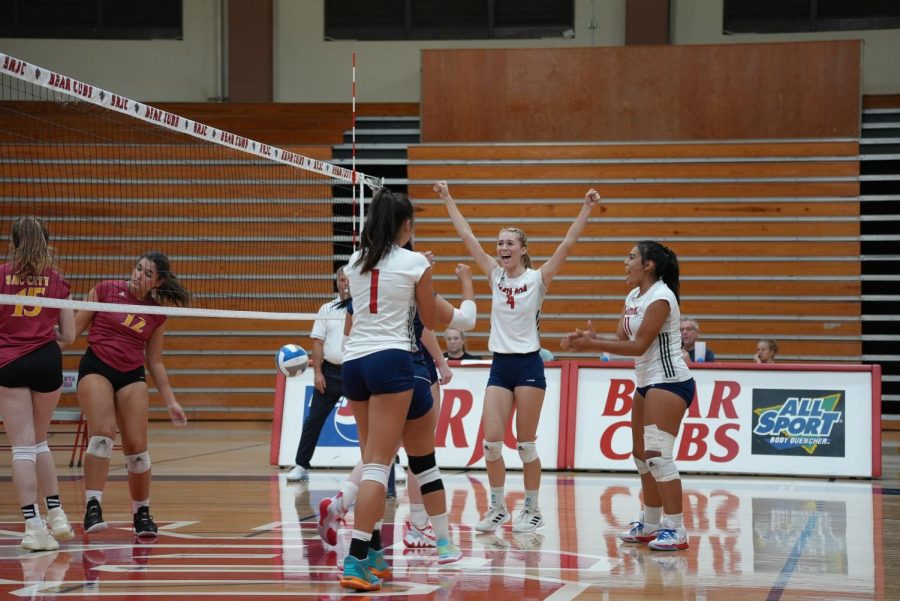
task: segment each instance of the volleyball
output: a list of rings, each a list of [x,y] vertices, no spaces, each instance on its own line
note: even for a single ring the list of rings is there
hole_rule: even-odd
[[[302,374],[306,369],[308,365],[308,356],[305,350],[298,345],[288,344],[280,348],[276,355],[276,364],[280,372],[286,377],[292,377]]]

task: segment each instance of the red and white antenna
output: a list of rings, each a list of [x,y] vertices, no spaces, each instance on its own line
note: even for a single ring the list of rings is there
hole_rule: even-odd
[[[360,211],[360,232],[362,225],[362,202],[364,191],[362,182],[357,182],[356,173],[356,55],[354,51],[352,54],[352,87],[351,94],[352,98],[351,113],[352,117],[351,138],[351,165],[353,184],[352,228],[352,249],[354,252],[357,248],[357,241],[356,237],[357,229],[356,218],[357,202],[359,203]],[[359,191],[357,196],[357,186],[359,186]]]

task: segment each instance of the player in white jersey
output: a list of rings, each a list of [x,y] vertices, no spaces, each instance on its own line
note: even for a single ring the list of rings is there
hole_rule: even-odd
[[[674,445],[686,410],[695,397],[696,387],[681,351],[678,260],[674,252],[655,241],[641,241],[633,248],[625,260],[626,283],[633,288],[626,298],[624,310],[619,321],[615,340],[605,339],[596,334],[590,324],[588,330],[576,330],[561,342],[566,350],[592,350],[635,357],[636,387],[632,408],[633,457],[641,478],[644,504],[643,512],[629,530],[618,535],[624,542],[648,542],[651,549],[668,551],[687,549],[688,545],[683,519],[681,478],[673,459]]]
[[[485,252],[452,198],[446,181],[435,182],[434,189],[445,202],[455,229],[476,262],[489,279],[492,293],[491,326],[489,349],[494,355],[483,407],[484,453],[491,490],[490,508],[475,528],[482,532],[491,532],[511,518],[505,503],[505,465],[502,453],[505,427],[515,406],[516,416],[517,449],[524,466],[525,505],[512,524],[513,533],[531,533],[544,524],[538,501],[541,465],[535,444],[538,424],[546,386],[543,363],[540,355],[539,320],[541,306],[547,287],[562,267],[582,232],[593,208],[599,203],[600,195],[593,188],[587,192],[581,209],[563,240],[549,260],[536,270],[532,269],[525,234],[519,228],[504,228],[499,231],[495,257]]]
[[[402,248],[411,238],[413,230],[413,206],[407,197],[381,188],[374,196],[361,240],[360,250],[352,254],[346,270],[353,310],[345,331],[349,336],[344,350],[342,366],[344,393],[349,401],[357,424],[363,464],[349,555],[345,559],[340,583],[343,587],[366,591],[380,590],[382,580],[371,569],[389,573],[380,544],[372,535],[384,512],[385,492],[393,458],[406,423],[414,388],[414,353],[417,349],[413,323],[417,310],[424,327],[435,328],[436,312],[430,264],[424,255]],[[433,432],[431,428],[431,457],[423,457],[411,468],[418,477],[424,493],[443,489],[433,451]],[[418,454],[408,446],[410,456]]]

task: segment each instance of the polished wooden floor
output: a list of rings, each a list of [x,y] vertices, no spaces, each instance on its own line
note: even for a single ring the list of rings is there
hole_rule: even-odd
[[[542,482],[541,502],[547,525],[535,535],[515,536],[507,527],[496,535],[475,534],[472,525],[488,499],[484,472],[445,473],[452,506],[453,534],[466,555],[460,563],[438,567],[431,552],[404,549],[400,529],[408,511],[401,486],[399,503],[390,502],[384,535],[390,546],[396,579],[371,597],[431,599],[704,599],[709,600],[900,599],[900,552],[890,545],[900,531],[900,434],[885,432],[883,479],[878,481],[781,478],[686,476],[683,482],[690,509],[685,512],[691,549],[675,553],[650,553],[645,546],[620,544],[614,535],[633,518],[639,489],[636,475],[549,473]],[[105,516],[114,527],[88,538],[79,534],[55,552],[27,553],[19,548],[22,524],[9,473],[10,453],[4,433],[0,438],[0,531],[0,599],[180,599],[215,596],[221,599],[365,597],[340,590],[336,562],[347,553],[349,530],[344,530],[337,549],[328,548],[316,535],[314,514],[319,500],[337,490],[345,472],[315,470],[308,485],[286,483],[285,472],[268,466],[269,434],[268,424],[206,424],[178,430],[159,424],[150,432],[153,473],[152,511],[161,529],[157,543],[136,545],[130,533],[130,509],[123,469],[114,469],[104,497]],[[71,433],[61,432],[51,437],[59,467],[63,502],[73,522],[80,523],[83,491],[79,468],[67,468]],[[521,505],[521,476],[510,475],[508,503]]]

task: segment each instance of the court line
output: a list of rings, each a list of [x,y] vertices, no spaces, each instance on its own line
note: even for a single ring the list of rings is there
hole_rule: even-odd
[[[786,562],[767,597],[767,601],[779,601],[784,592],[790,578],[795,570],[807,541],[818,521],[822,510],[823,503],[820,501],[816,501],[816,512],[810,516],[804,529],[795,544]]]

